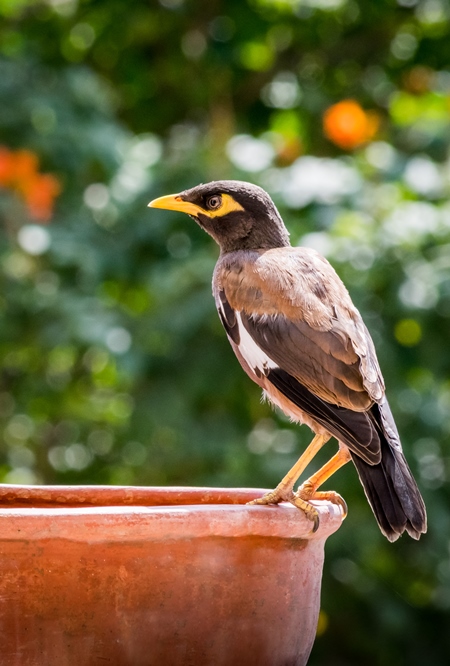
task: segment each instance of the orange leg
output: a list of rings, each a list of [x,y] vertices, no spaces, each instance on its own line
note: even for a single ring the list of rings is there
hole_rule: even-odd
[[[308,479],[303,483],[295,494],[293,503],[296,504],[296,500],[301,500],[299,508],[303,508],[304,501],[308,503],[312,499],[317,499],[328,500],[341,506],[344,512],[344,518],[347,514],[347,506],[344,499],[340,495],[333,491],[323,492],[317,492],[317,489],[334,473],[351,459],[351,454],[346,446],[340,444],[339,450],[327,463]]]
[[[329,436],[316,435],[307,448],[294,465],[274,490],[266,494],[260,498],[249,502],[249,504],[258,504],[262,505],[273,504],[277,504],[283,501],[292,501],[295,497],[293,489],[295,483],[301,474],[317,453],[328,440]],[[310,513],[309,506],[317,513],[313,507],[299,498],[298,498],[296,506],[304,510],[306,514]]]
[[[320,499],[330,501],[341,506],[345,517],[347,513],[347,506],[345,500],[337,493],[333,491],[323,492],[316,491],[330,476],[351,459],[351,454],[345,445],[340,444],[338,452],[314,474],[301,485],[298,491],[294,493],[293,489],[295,482],[323,445],[331,438],[327,436],[316,435],[310,444],[299,459],[274,490],[257,499],[247,503],[257,505],[277,504],[283,501],[288,501],[304,512],[307,518],[313,522],[312,532],[316,532],[319,526],[319,513],[309,500]]]

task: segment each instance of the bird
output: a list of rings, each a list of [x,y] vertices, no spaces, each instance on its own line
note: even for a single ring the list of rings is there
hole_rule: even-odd
[[[314,434],[312,441],[275,489],[254,500],[253,504],[270,505],[288,501],[301,510],[312,523],[312,533],[319,528],[319,514],[313,500],[327,500],[340,506],[342,515],[347,516],[347,504],[337,492],[318,490],[328,478],[349,461],[353,462],[381,532],[392,542],[406,531],[415,540],[428,529],[424,502],[404,455],[398,431],[386,396],[385,385],[371,336],[343,283],[327,259],[311,248],[291,245],[288,231],[272,199],[265,190],[254,184],[233,180],[222,180],[199,185],[176,194],[159,197],[148,203],[150,207],[186,213],[219,244],[220,252],[213,274],[212,289],[219,316],[233,350],[244,371],[262,390],[265,397],[295,422],[308,425]],[[320,469],[294,490],[296,482],[317,453],[332,436],[338,441],[338,450]]]

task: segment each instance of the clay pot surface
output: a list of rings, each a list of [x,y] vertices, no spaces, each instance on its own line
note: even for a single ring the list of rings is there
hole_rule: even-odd
[[[248,506],[244,503],[263,494],[263,490],[243,489],[103,487],[96,486],[64,487],[4,486],[0,486],[0,663],[4,666],[236,666],[299,666],[306,664],[316,632],[325,539],[342,524],[341,509],[329,503],[316,502],[321,517],[318,531],[311,535],[311,524],[302,513],[288,503],[276,507]]]

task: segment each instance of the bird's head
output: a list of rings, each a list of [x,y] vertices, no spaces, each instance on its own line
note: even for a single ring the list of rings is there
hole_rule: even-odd
[[[289,245],[289,234],[270,196],[261,188],[248,182],[231,181],[215,181],[186,190],[177,194],[160,197],[150,202],[150,207],[179,211],[189,215],[208,233],[215,239],[223,252],[245,249],[252,250],[280,247]]]

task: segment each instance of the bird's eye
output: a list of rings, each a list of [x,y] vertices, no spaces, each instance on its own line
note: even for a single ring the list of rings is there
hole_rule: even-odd
[[[222,204],[222,197],[219,195],[214,195],[210,197],[206,200],[206,205],[209,210],[215,210],[219,208]]]

